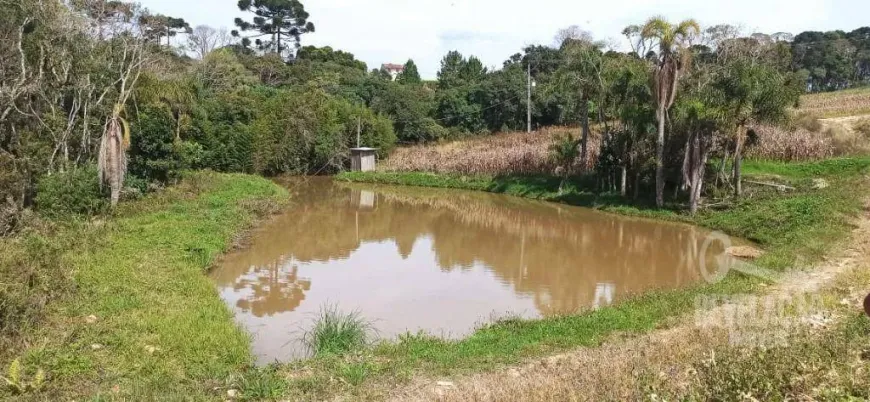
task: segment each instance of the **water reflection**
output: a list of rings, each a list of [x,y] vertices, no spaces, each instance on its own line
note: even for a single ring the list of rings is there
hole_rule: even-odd
[[[255,334],[254,350],[262,361],[299,357],[302,352],[294,342],[309,316],[326,303],[335,303],[347,310],[358,309],[365,316],[375,320],[382,337],[420,329],[437,335],[462,336],[492,314],[514,313],[530,318],[605,306],[631,294],[655,288],[671,288],[698,281],[698,254],[707,231],[695,228],[619,217],[576,208],[480,193],[415,188],[336,185],[325,179],[287,181],[294,201],[287,211],[262,227],[249,249],[228,256],[213,274],[224,298],[234,309],[239,320]],[[721,251],[711,247],[710,254]]]

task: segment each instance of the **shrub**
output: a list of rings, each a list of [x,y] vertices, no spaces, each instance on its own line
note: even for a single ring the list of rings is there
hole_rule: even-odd
[[[852,155],[865,153],[870,149],[870,145],[867,138],[860,132],[856,130],[851,130],[842,124],[834,123],[825,130],[825,134],[833,142],[837,155]]]
[[[328,305],[321,308],[312,328],[306,332],[303,340],[314,355],[335,354],[345,353],[363,348],[368,345],[370,339],[371,325],[361,317],[358,312],[344,313],[338,310],[337,306]]]
[[[811,132],[818,133],[822,131],[823,127],[820,121],[818,116],[814,114],[805,112],[799,112],[792,116],[791,121],[792,125],[796,128],[803,129]]]
[[[26,232],[11,238],[0,239],[0,284],[0,330],[0,361],[6,353],[14,348],[14,343],[20,341],[20,335],[38,323],[43,315],[46,304],[62,295],[70,289],[70,281],[62,267],[61,256],[65,247],[69,247],[68,241],[82,240],[72,236],[51,240],[26,228]]]
[[[853,129],[864,137],[864,139],[870,139],[870,117],[859,121],[854,124]]]
[[[148,105],[140,108],[132,127],[130,155],[130,173],[151,180],[167,182],[178,178],[181,171],[199,166],[204,154],[204,150],[200,144],[176,138],[175,123],[172,113],[166,105]]]
[[[26,174],[21,171],[15,158],[8,154],[0,151],[0,237],[12,232],[17,226],[22,208],[23,201],[22,196],[29,185]]]
[[[333,97],[320,89],[307,89],[303,91],[263,91],[263,101],[260,106],[260,111],[252,125],[253,149],[252,164],[254,172],[266,175],[273,175],[285,173],[320,173],[340,170],[344,166],[348,156],[348,148],[356,145],[356,137],[358,126],[362,129],[361,138],[363,145],[376,147],[386,153],[395,145],[395,136],[391,123],[386,118],[360,106],[353,105],[342,99]]]
[[[108,204],[99,184],[96,165],[85,165],[68,171],[45,176],[39,181],[35,200],[37,208],[40,212],[53,216],[73,214],[94,215],[103,212]]]

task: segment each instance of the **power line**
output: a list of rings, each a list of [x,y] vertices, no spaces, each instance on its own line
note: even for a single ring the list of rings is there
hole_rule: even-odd
[[[434,119],[435,122],[439,122],[451,119],[468,116],[480,113],[484,111],[489,110],[516,100],[520,99],[521,96],[515,96],[504,101],[493,104],[487,107],[474,112],[456,115],[451,116],[439,119]]]

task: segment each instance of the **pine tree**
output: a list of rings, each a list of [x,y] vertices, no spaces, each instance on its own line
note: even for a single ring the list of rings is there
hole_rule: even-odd
[[[397,81],[402,84],[410,84],[412,85],[421,83],[422,81],[420,76],[416,65],[412,59],[410,59],[405,63],[403,72],[397,77]]]
[[[251,22],[236,18],[235,23],[239,30],[233,30],[232,35],[236,37],[242,36],[240,31],[253,31],[251,35],[243,37],[242,44],[246,47],[250,47],[252,38],[258,50],[280,54],[281,56],[289,59],[293,57],[293,51],[300,46],[301,35],[315,31],[314,24],[308,21],[309,15],[305,10],[303,5],[298,0],[239,0],[238,4],[239,10],[252,12],[256,15]]]

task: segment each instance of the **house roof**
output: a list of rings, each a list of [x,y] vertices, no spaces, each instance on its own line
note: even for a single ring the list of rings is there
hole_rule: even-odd
[[[382,64],[382,68],[389,70],[402,71],[404,70],[404,66],[400,64],[386,63]]]

